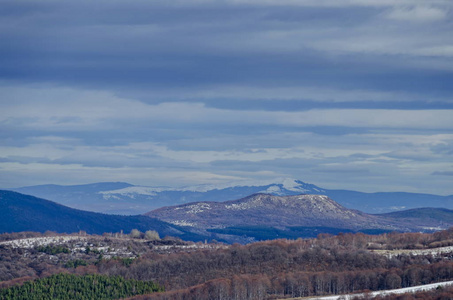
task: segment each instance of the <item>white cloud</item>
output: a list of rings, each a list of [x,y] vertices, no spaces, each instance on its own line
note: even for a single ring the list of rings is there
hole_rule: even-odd
[[[32,138],[33,144],[25,146],[0,146],[1,157],[10,157],[11,161],[0,162],[0,169],[3,175],[2,185],[17,186],[20,180],[20,185],[52,183],[84,183],[100,181],[123,181],[145,185],[164,185],[177,186],[204,183],[217,184],[232,181],[240,181],[248,179],[272,179],[276,177],[289,176],[315,183],[327,188],[335,187],[369,191],[376,191],[377,186],[386,186],[384,190],[429,191],[435,193],[450,193],[446,188],[440,189],[439,176],[430,177],[434,172],[445,169],[452,157],[431,149],[437,145],[447,145],[453,141],[453,134],[413,133],[405,133],[391,130],[387,132],[324,136],[313,133],[294,132],[290,133],[276,131],[259,135],[247,134],[230,147],[216,149],[190,150],[203,140],[186,138],[185,146],[177,150],[164,142],[132,142],[122,145],[87,145],[73,139],[61,139],[54,137]],[[217,141],[222,142],[223,135],[209,136],[209,143],[215,145]],[[411,180],[423,180],[425,186],[410,186]],[[292,144],[280,144],[284,140],[291,140]],[[342,182],[338,182],[338,174],[342,174]],[[244,148],[239,148],[244,141]],[[274,141],[270,145],[267,140]],[[18,162],[13,161],[18,156]],[[428,189],[428,183],[433,185]]]
[[[321,1],[317,0],[225,0],[228,4],[228,2],[238,4],[261,5],[288,6],[303,6],[326,7],[345,7],[356,6],[375,7],[398,6],[404,5],[425,4],[427,0],[397,0],[399,1],[391,0],[325,0]],[[451,5],[451,2],[448,0],[430,0],[430,3],[441,5]]]
[[[417,5],[418,6],[397,7],[393,9],[388,13],[387,12],[386,17],[390,19],[402,21],[425,22],[431,22],[435,21],[444,20],[447,16],[447,11],[443,9],[429,6]]]
[[[29,89],[27,95],[22,91],[22,101],[17,102],[13,101],[11,95],[4,94],[5,101],[0,104],[3,113],[0,117],[0,121],[9,126],[16,128],[24,128],[48,131],[47,135],[52,132],[75,130],[80,132],[110,130],[124,126],[130,126],[133,131],[135,126],[154,125],[165,126],[179,124],[179,126],[195,126],[204,125],[209,127],[235,125],[243,124],[243,126],[258,125],[304,127],[311,126],[341,126],[358,128],[453,129],[453,110],[399,110],[377,109],[314,109],[307,111],[296,111],[292,112],[252,110],[246,111],[211,108],[201,103],[173,102],[152,105],[129,99],[119,98],[108,92],[71,90],[58,89]],[[361,93],[352,91],[349,96],[360,97]]]
[[[445,57],[453,57],[453,45],[438,45],[440,46],[427,47],[414,50],[414,53],[423,56]]]
[[[330,88],[294,86],[288,87],[265,87],[239,86],[216,86],[198,91],[194,91],[190,96],[196,99],[236,99],[259,100],[263,100],[267,99],[272,100],[306,100],[326,102],[356,102],[379,101],[412,101],[424,99],[422,95],[412,94],[405,92],[389,92],[374,90],[365,90],[355,89],[343,90]]]

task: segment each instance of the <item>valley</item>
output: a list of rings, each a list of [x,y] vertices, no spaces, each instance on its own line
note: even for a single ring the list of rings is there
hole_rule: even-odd
[[[42,286],[43,294],[56,293],[45,288],[51,282],[59,285],[58,296],[70,293],[82,282],[105,282],[99,287],[84,290],[95,289],[110,299],[124,298],[133,299],[178,300],[182,299],[205,300],[217,299],[258,300],[355,294],[370,290],[377,292],[453,280],[453,229],[453,211],[441,208],[421,208],[384,214],[370,214],[347,208],[327,196],[304,194],[286,196],[258,193],[236,200],[221,202],[207,201],[162,207],[142,215],[131,216],[111,215],[73,209],[47,200],[10,191],[0,191],[0,203],[3,213],[0,228],[0,292],[12,296],[29,292],[30,286]],[[127,286],[136,286],[131,291]]]

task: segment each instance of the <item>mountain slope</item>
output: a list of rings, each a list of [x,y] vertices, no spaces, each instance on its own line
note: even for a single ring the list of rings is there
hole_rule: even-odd
[[[347,209],[326,196],[316,195],[276,196],[267,194],[255,194],[239,200],[220,202],[197,202],[177,206],[160,208],[149,212],[145,215],[163,220],[169,223],[203,229],[221,228],[235,226],[267,226],[278,227],[301,226],[322,226],[355,229],[403,229],[404,227],[392,221],[375,216],[366,214],[359,211]]]
[[[49,184],[49,185],[30,186],[13,189],[10,190],[20,193],[34,196],[43,199],[47,199],[72,208],[105,213],[134,214],[138,214],[135,209],[129,207],[133,207],[137,205],[132,200],[134,199],[128,199],[125,201],[106,201],[101,193],[104,191],[117,190],[134,186],[128,183],[116,182],[100,182],[102,183],[97,183],[81,185],[74,185],[66,186]]]
[[[196,238],[196,236],[179,227],[163,222],[159,220],[143,216],[128,216],[108,215],[72,209],[50,201],[14,192],[8,191],[0,190],[0,209],[2,212],[2,218],[0,218],[0,232],[36,231],[43,232],[48,230],[59,232],[77,232],[81,230],[85,231],[89,233],[101,234],[105,232],[118,232],[122,229],[126,234],[133,229],[137,229],[141,231],[152,230],[158,231],[161,236],[170,235],[183,237]],[[204,239],[199,236],[199,240]]]

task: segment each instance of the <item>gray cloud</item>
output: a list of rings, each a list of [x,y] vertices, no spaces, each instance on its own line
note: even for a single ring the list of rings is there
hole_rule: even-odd
[[[429,4],[418,0],[332,0],[322,1],[260,0],[210,2],[201,0],[161,2],[140,0],[135,2],[101,0],[95,5],[90,1],[64,2],[52,0],[43,2],[3,0],[0,18],[0,66],[0,111],[0,185],[7,187],[43,183],[80,183],[111,180],[153,185],[178,185],[280,177],[294,177],[328,187],[361,189],[371,191],[392,189],[453,193],[447,176],[430,176],[447,172],[443,167],[451,161],[452,137],[453,81],[451,1],[441,0]]]
[[[450,2],[442,2],[435,8],[405,3],[381,5],[344,1],[340,5],[307,3],[300,5],[293,3],[244,3],[231,1],[212,3],[189,1],[175,5],[155,2],[103,2],[94,7],[91,2],[63,3],[52,1],[41,4],[5,1],[5,13],[2,19],[4,39],[9,40],[2,52],[3,78],[24,78],[34,81],[47,82],[51,81],[93,88],[113,89],[118,93],[139,93],[144,101],[154,101],[160,97],[171,98],[174,92],[191,97],[217,90],[217,98],[231,86],[244,86],[233,97],[247,97],[257,89],[265,98],[266,90],[278,90],[275,97],[303,97],[314,100],[323,99],[354,101],[372,100],[376,97],[391,100],[408,97],[400,92],[415,88],[414,97],[430,102],[434,96],[431,91],[435,90],[443,96],[451,95],[451,90],[439,81],[436,72],[427,69],[431,76],[420,76],[412,70],[420,67],[420,62],[448,65],[449,58],[438,57],[436,61],[423,59],[424,53],[441,53],[443,48],[449,46],[451,26],[446,20],[438,20],[443,24],[389,24],[381,15],[403,12],[412,13],[442,11],[452,7]],[[150,97],[155,89],[161,89],[165,95]],[[299,86],[305,86],[309,93],[297,92]],[[419,96],[421,91],[430,93],[429,99]],[[344,90],[345,96],[335,95],[335,90]],[[381,30],[382,26],[387,26],[387,30]],[[217,89],[218,84],[226,87]]]
[[[433,175],[448,176],[453,176],[453,171],[436,171],[431,174]]]

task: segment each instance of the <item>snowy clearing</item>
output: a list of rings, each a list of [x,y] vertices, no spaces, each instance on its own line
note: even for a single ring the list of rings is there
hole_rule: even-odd
[[[358,296],[371,296],[373,297],[379,295],[399,294],[419,292],[431,290],[435,289],[440,286],[453,285],[453,281],[448,281],[446,282],[442,282],[430,284],[411,287],[391,290],[376,291],[374,292],[358,294],[339,295],[320,297],[298,298],[291,298],[285,300],[299,299],[310,300],[332,300],[343,299],[348,300]]]
[[[453,253],[453,246],[447,246],[445,247],[434,248],[426,249],[416,249],[388,250],[374,250],[371,252],[378,254],[386,256],[389,258],[400,255],[411,255],[415,256],[420,255],[432,255],[433,257],[448,253]]]

